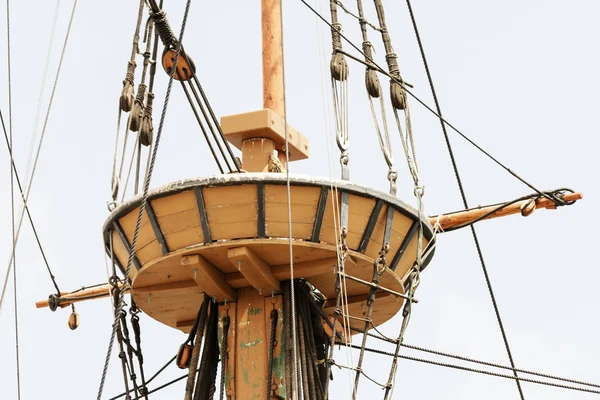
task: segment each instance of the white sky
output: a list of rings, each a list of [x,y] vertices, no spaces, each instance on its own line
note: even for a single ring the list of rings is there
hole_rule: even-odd
[[[527,219],[516,216],[477,225],[481,243],[517,367],[597,382],[600,353],[596,290],[600,275],[595,257],[599,173],[597,113],[600,61],[598,46],[600,5],[593,1],[509,0],[501,2],[421,0],[413,4],[445,117],[487,150],[541,190],[567,186],[585,193],[585,199],[575,206],[554,211],[539,211]],[[29,202],[46,253],[62,290],[71,290],[106,280],[100,229],[108,214],[105,203],[109,196],[117,103],[125,73],[137,11],[137,0],[80,1]],[[83,323],[75,333],[67,329],[68,310],[36,310],[33,304],[53,291],[29,226],[25,223],[17,254],[19,293],[22,398],[74,399],[95,398],[111,328],[111,303],[106,299],[77,305]],[[424,273],[405,342],[500,363],[508,361],[470,234],[465,230],[441,235],[434,260]],[[218,116],[261,109],[260,1],[194,1],[184,42],[198,69],[198,75]],[[321,24],[326,49],[319,51],[316,17],[298,0],[285,0],[286,74],[289,122],[311,140],[311,160],[292,164],[291,173],[328,176],[324,111],[332,101],[321,93],[321,84],[329,85],[327,76],[321,74],[319,56],[329,62],[330,34]],[[13,117],[16,161],[23,177],[54,10],[54,1],[12,1]],[[175,85],[153,179],[153,187],[181,178],[212,175],[217,171],[180,88]],[[519,397],[513,381],[400,361],[395,398],[428,399],[515,399]],[[428,215],[462,208],[438,120],[411,100],[412,118]],[[352,62],[350,93],[351,178],[355,182],[387,190],[386,168],[378,148],[363,85],[363,67]],[[507,200],[532,192],[450,132],[471,206]],[[404,1],[387,1],[386,16],[404,79],[415,85],[414,92],[428,103],[433,104]],[[148,376],[174,354],[184,335],[143,316],[143,342]],[[3,398],[16,399],[12,287],[0,314],[0,383]],[[9,257],[10,227],[9,161],[6,150],[0,150],[0,177],[1,263]],[[588,399],[593,395],[523,383],[526,399]],[[44,105],[48,98],[72,2],[63,0]],[[410,182],[397,134],[393,135],[396,164],[400,170],[399,197],[413,204]],[[105,391],[105,399],[122,391],[119,361],[114,351]],[[381,381],[386,381],[390,360],[368,356],[366,368]],[[164,2],[174,29],[178,33],[185,0]],[[348,381],[344,372],[334,370],[333,398],[347,399]],[[157,127],[167,79],[163,71],[158,71],[154,121]],[[5,56],[0,57],[0,108],[8,116]],[[358,22],[341,14],[344,31],[360,46]],[[183,383],[152,397],[159,399],[181,396]],[[379,61],[384,65],[381,37],[369,31]],[[364,384],[358,398],[380,397],[379,389]],[[382,328],[390,335],[396,335],[400,321],[397,317]],[[165,373],[161,382],[182,373],[174,367]],[[371,22],[376,20],[371,1],[364,1]],[[5,29],[2,21],[0,54],[5,54]],[[320,7],[329,20],[328,1],[318,0]],[[354,1],[344,2],[354,10]],[[7,264],[1,264],[2,279]]]

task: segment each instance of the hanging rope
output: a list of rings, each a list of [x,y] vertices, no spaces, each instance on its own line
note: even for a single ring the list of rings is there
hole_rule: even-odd
[[[223,400],[226,390],[226,375],[227,373],[226,368],[228,364],[229,359],[228,338],[229,333],[230,323],[229,309],[227,304],[225,304],[226,314],[222,321],[223,326],[222,331],[223,331],[221,353],[221,375],[220,390],[219,399]],[[271,390],[268,388],[269,392]]]
[[[194,326],[189,335],[187,343],[191,343],[194,339],[194,343],[187,379],[184,400],[192,400],[196,372],[198,368],[198,363],[200,356],[200,350],[204,335],[207,317],[208,314],[209,298],[204,294],[202,303],[197,316]]]
[[[278,314],[278,310],[274,308],[270,314],[270,335],[268,355],[268,363],[267,386],[267,400],[271,400],[272,394],[274,392],[273,387],[273,353],[275,348],[277,344],[276,337]],[[224,338],[225,341],[225,335]]]
[[[196,380],[196,384],[193,399],[196,400],[206,400],[213,399],[216,388],[216,380],[218,361],[218,356],[219,352],[217,332],[218,332],[218,304],[211,301],[210,308],[210,314],[206,330],[206,335],[203,348],[202,357]]]

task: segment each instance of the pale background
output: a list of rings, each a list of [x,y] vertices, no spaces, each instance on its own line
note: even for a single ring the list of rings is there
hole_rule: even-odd
[[[478,224],[478,232],[517,367],[599,382],[598,262],[596,258],[600,161],[597,120],[600,61],[598,46],[600,5],[594,1],[507,0],[502,2],[415,0],[413,5],[445,116],[465,133],[540,189],[568,186],[586,194],[578,205],[556,211],[540,211],[526,219],[517,216]],[[29,205],[48,257],[62,291],[106,280],[100,229],[107,215],[117,104],[129,57],[138,1],[79,1]],[[54,291],[26,221],[16,254],[19,288],[22,399],[90,399],[96,396],[111,328],[112,312],[108,299],[79,304],[82,325],[74,333],[67,328],[68,309],[55,312],[34,309],[34,303]],[[435,258],[424,274],[405,342],[504,364],[508,361],[470,233],[466,230],[441,235]],[[261,109],[260,1],[193,1],[184,42],[218,116]],[[311,160],[291,165],[292,173],[329,176],[324,111],[332,102],[320,89],[330,83],[320,68],[319,57],[329,64],[330,33],[299,0],[285,0],[286,74],[289,122],[311,139]],[[15,156],[23,177],[55,4],[54,1],[12,1],[13,112]],[[395,398],[428,399],[518,399],[515,382],[400,360]],[[179,86],[174,87],[152,185],[157,186],[181,178],[212,175],[217,171]],[[426,188],[426,213],[431,215],[462,208],[438,120],[411,100],[413,121],[422,180]],[[363,67],[352,62],[350,96],[351,180],[387,191],[386,168],[378,148],[363,85]],[[507,200],[532,192],[450,132],[471,206]],[[387,1],[386,15],[403,77],[415,85],[414,93],[433,104],[404,1]],[[12,286],[0,314],[0,398],[16,399]],[[173,355],[185,335],[143,317],[142,324],[147,377]],[[9,153],[1,149],[0,190],[0,275],[3,279],[10,247]],[[588,399],[594,395],[523,383],[526,399]],[[44,105],[45,109],[72,3],[62,0]],[[393,133],[395,160],[400,172],[398,196],[414,205],[409,178],[397,134]],[[0,108],[8,118],[4,21],[0,33]],[[120,393],[123,387],[119,362],[114,351],[103,399]],[[386,381],[390,359],[368,355],[366,369],[381,381]],[[334,368],[333,399],[349,398],[347,374]],[[178,33],[185,0],[164,2],[174,29]],[[157,73],[155,123],[157,127],[167,79],[162,70]],[[340,13],[345,32],[360,45],[358,22]],[[364,378],[358,398],[377,398],[383,395]],[[164,399],[182,396],[183,382],[151,397]],[[369,32],[381,65],[385,53],[378,34]],[[383,327],[388,335],[396,335],[400,321],[397,317]],[[172,366],[156,383],[182,374]],[[321,26],[326,48],[319,51],[317,25]],[[364,1],[370,21],[376,21],[371,1]],[[328,1],[318,0],[325,16],[329,19]],[[353,0],[345,4],[355,10]]]

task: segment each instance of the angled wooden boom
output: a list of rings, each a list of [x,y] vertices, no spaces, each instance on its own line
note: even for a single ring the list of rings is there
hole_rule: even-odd
[[[439,223],[441,229],[446,230],[468,224],[479,219],[488,214],[498,207],[497,204],[492,206],[486,206],[474,209],[456,212],[429,217],[429,222],[433,225]],[[522,206],[526,208],[524,216],[528,216],[536,209],[546,208],[547,209],[556,209],[556,204],[548,198],[543,197],[535,201],[535,206],[531,205],[527,205],[532,200],[523,200],[510,205],[482,219],[489,219],[501,217],[514,214],[521,213]],[[575,192],[577,193],[567,193],[564,197],[564,201],[575,201],[583,199],[583,193]]]

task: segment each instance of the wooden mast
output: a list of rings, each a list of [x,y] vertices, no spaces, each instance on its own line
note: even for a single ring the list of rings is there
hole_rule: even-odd
[[[269,159],[275,150],[281,163],[285,167],[285,143],[286,135],[285,126],[284,75],[282,45],[282,13],[280,0],[261,0],[262,16],[262,61],[263,83],[263,110],[223,117],[221,121],[222,128],[230,143],[242,151],[242,168],[249,172],[274,172],[269,166]],[[308,140],[288,125],[289,161],[304,159],[308,158]],[[284,167],[279,167],[281,173]]]
[[[262,12],[262,53],[263,75],[263,104],[264,108],[269,109],[282,117],[284,114],[284,105],[282,50],[282,38],[281,7],[280,0],[261,0]]]

